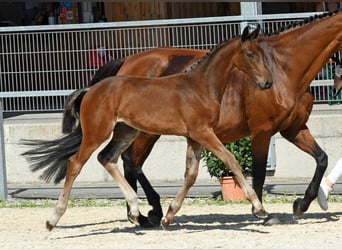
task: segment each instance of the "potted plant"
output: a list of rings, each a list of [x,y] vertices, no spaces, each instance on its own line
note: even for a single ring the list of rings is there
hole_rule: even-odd
[[[221,160],[217,158],[214,154],[206,149],[205,148],[202,154],[202,158],[209,173],[211,177],[216,177],[219,181],[221,186],[222,196],[223,200],[245,200],[246,198],[239,184],[231,171],[227,169]],[[225,147],[235,156],[241,167],[241,170],[246,177],[251,173],[252,167],[251,141],[249,136],[234,142],[224,143]]]

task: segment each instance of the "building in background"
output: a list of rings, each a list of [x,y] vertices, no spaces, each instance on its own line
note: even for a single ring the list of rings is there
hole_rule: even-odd
[[[26,1],[24,2],[12,2],[0,3],[0,26],[7,26],[39,25],[58,24],[81,23],[127,21],[164,19],[186,18],[240,15],[240,2],[194,2],[140,1],[132,1],[112,2],[108,1],[102,2],[89,2],[85,1],[75,2],[48,2]],[[288,13],[303,12],[310,12],[319,11],[321,3],[313,2],[266,2],[262,4],[262,14],[269,14]]]

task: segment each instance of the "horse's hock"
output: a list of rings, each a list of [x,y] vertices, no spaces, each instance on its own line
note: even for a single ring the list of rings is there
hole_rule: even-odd
[[[35,139],[40,138],[46,140],[50,140],[55,139],[62,135],[61,131],[62,115],[54,113],[52,114],[31,114],[4,119],[4,130],[7,179],[8,183],[23,183],[42,182],[39,179],[40,172],[33,173],[29,170],[28,165],[25,159],[21,154],[28,149],[19,144],[21,139]],[[162,136],[154,148],[150,156],[144,165],[144,172],[149,177],[152,182],[171,182],[183,180],[185,164],[186,141],[183,137],[171,136]],[[342,131],[338,125],[342,123],[342,105],[336,105],[330,106],[321,104],[315,106],[307,124],[319,144],[327,153],[329,157],[329,164],[328,169],[332,167],[341,156],[342,148]],[[278,132],[275,136],[275,148],[276,168],[274,176],[278,178],[293,178],[297,177],[312,178],[316,165],[312,157],[303,153],[297,148],[282,137]],[[98,163],[94,154],[86,165],[85,165],[77,179],[78,182],[104,182],[108,181],[112,182],[111,178],[102,166]],[[216,181],[209,176],[205,167],[200,167],[200,171],[197,181]],[[122,161],[120,160],[119,164],[122,170]],[[161,171],[154,171],[158,169]]]

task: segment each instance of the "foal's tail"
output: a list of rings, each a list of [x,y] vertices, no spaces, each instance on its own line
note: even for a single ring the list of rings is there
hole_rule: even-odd
[[[79,120],[80,106],[83,98],[85,94],[88,90],[88,88],[84,88],[86,89],[80,89],[75,91],[68,96],[65,102],[63,115],[62,126],[62,133],[68,134],[75,130],[75,129],[79,127]]]
[[[54,184],[58,184],[66,175],[68,158],[77,152],[80,146],[82,138],[82,131],[79,122],[80,106],[83,98],[88,89],[87,87],[83,89],[77,90],[68,96],[65,102],[62,125],[62,132],[67,134],[58,139],[50,141],[44,140],[22,140],[22,145],[31,147],[33,148],[23,153],[22,153],[31,164],[29,169],[33,172],[44,169],[44,172],[39,176],[42,180],[49,182],[53,179]],[[122,59],[117,60],[112,60],[101,67],[96,73],[88,85],[91,86],[97,83],[107,77],[116,75],[123,63]]]
[[[85,93],[86,93],[87,89],[81,89],[77,90],[68,96],[65,103],[64,108],[62,126],[62,132],[66,134],[71,132],[79,126],[78,122],[79,120],[80,104]],[[93,77],[89,83],[88,87],[94,85],[104,79],[111,76],[115,76],[123,64],[125,59],[118,59],[116,60],[112,60],[102,66],[98,69]]]
[[[77,152],[80,146],[82,138],[82,132],[80,127],[77,127],[74,131],[58,139],[50,141],[44,140],[22,140],[22,145],[29,146],[33,148],[21,154],[29,161],[33,163],[30,166],[30,170],[33,172],[43,169],[45,169],[43,173],[42,173],[39,178],[49,183],[53,179],[54,183],[57,184],[66,176],[67,164],[68,158]]]

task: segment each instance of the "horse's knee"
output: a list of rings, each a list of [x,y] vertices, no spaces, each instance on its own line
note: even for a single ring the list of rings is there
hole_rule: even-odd
[[[315,143],[314,148],[314,154],[316,159],[317,165],[318,167],[323,169],[325,171],[327,167],[328,163],[328,156],[323,149],[321,149],[317,143]]]
[[[194,184],[197,178],[198,174],[198,167],[195,165],[190,165],[192,166],[187,166],[186,169],[184,176],[186,182],[190,184]]]
[[[322,153],[317,157],[317,161],[318,167],[320,167],[324,169],[324,171],[326,170],[328,163],[328,156],[323,150]]]

